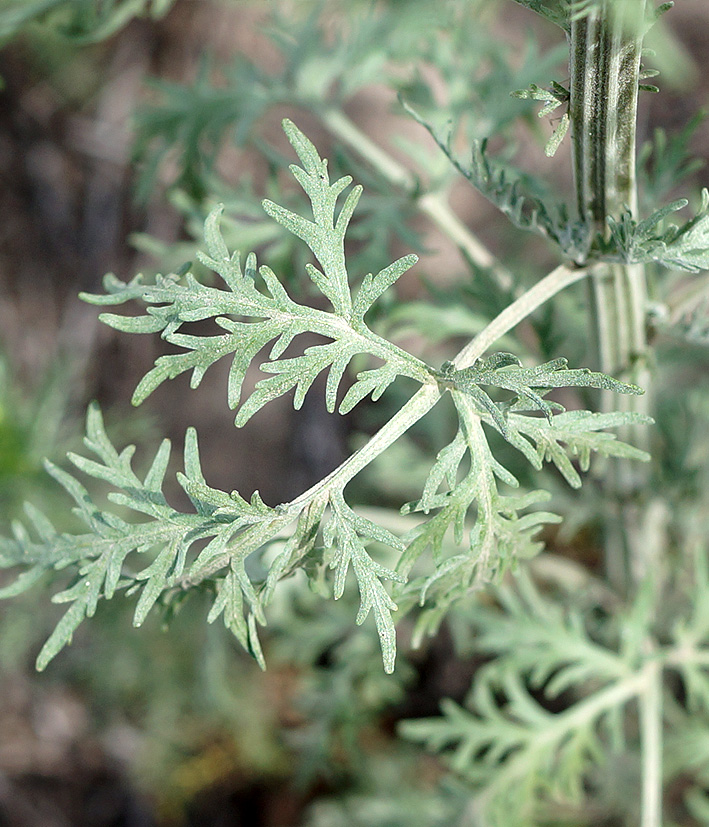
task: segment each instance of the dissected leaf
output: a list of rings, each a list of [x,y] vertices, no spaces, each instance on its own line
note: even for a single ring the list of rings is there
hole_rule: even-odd
[[[81,483],[72,475],[50,463],[48,470],[76,501],[75,513],[87,525],[87,534],[58,534],[46,518],[33,508],[27,513],[39,540],[18,526],[14,538],[0,540],[0,563],[4,568],[21,564],[28,568],[5,591],[4,597],[21,592],[54,568],[71,568],[75,574],[73,585],[53,597],[54,602],[72,604],[39,654],[37,668],[43,668],[66,645],[84,618],[93,615],[101,599],[112,599],[120,588],[139,592],[134,618],[135,625],[142,625],[151,609],[181,581],[193,543],[212,538],[193,561],[190,572],[218,546],[223,553],[229,546],[229,553],[214,573],[253,551],[247,529],[263,533],[257,547],[291,520],[287,515],[280,518],[255,495],[251,503],[207,486],[202,475],[195,432],[189,432],[185,447],[185,470],[180,480],[196,508],[196,513],[181,513],[168,504],[162,489],[169,460],[170,444],[164,440],[144,478],[138,477],[132,468],[133,446],[118,452],[107,435],[98,406],[91,405],[87,419],[86,447],[97,459],[71,454],[72,463],[86,475],[109,483],[115,490],[108,498],[139,517],[132,522],[98,506]],[[126,559],[134,553],[149,558],[149,564],[137,573],[126,565]],[[244,579],[239,583],[254,611],[261,615],[253,587]],[[229,628],[238,622],[229,616]]]
[[[127,317],[109,313],[101,314],[101,321],[117,329],[135,333],[160,333],[166,341],[181,348],[182,352],[161,356],[136,389],[132,401],[138,405],[166,380],[191,371],[191,388],[199,386],[206,371],[223,357],[231,357],[227,400],[232,409],[240,407],[234,422],[240,426],[269,401],[295,389],[294,405],[298,409],[319,373],[329,371],[326,394],[328,410],[336,409],[339,385],[352,357],[367,353],[385,362],[375,375],[366,374],[351,387],[343,413],[371,392],[376,398],[399,374],[426,381],[430,375],[424,363],[370,331],[362,318],[376,300],[418,259],[408,255],[363,280],[354,303],[351,296],[344,250],[345,233],[361,190],[354,187],[337,213],[338,197],[351,185],[351,178],[342,178],[330,185],[326,161],[321,159],[312,143],[288,120],[283,126],[303,165],[290,167],[312,204],[313,221],[268,201],[263,203],[267,212],[312,249],[319,266],[306,265],[311,279],[332,304],[333,314],[293,302],[273,271],[265,265],[257,270],[255,255],[248,255],[243,268],[239,254],[229,252],[219,228],[220,206],[206,219],[204,232],[207,252],[197,254],[201,262],[223,278],[227,290],[201,284],[191,274],[158,276],[154,284],[146,284],[140,276],[125,285],[110,275],[104,280],[106,295],[83,295],[84,300],[100,305],[114,305],[137,299],[147,306],[145,315]],[[251,396],[241,405],[246,372],[264,348],[272,342],[268,359],[259,368],[271,376],[258,382]],[[327,344],[311,346],[302,355],[283,358],[284,352],[297,337],[310,332],[330,340]],[[196,335],[183,331],[186,324],[212,319],[225,333],[214,335]]]
[[[480,412],[489,414],[496,428],[509,440],[510,436],[508,411],[515,406],[530,410],[540,410],[551,423],[553,412],[564,409],[559,403],[546,401],[543,397],[551,388],[576,387],[587,387],[627,394],[643,394],[642,388],[616,380],[609,376],[586,369],[569,369],[566,358],[558,358],[532,368],[525,368],[513,354],[496,353],[478,361],[470,367],[458,370],[450,363],[444,363],[440,375],[440,380],[444,386],[450,387],[469,396],[479,408]],[[483,386],[499,388],[513,393],[515,397],[503,403],[496,402],[483,390]]]
[[[619,260],[629,263],[641,263],[656,262],[665,267],[695,273],[709,269],[709,190],[703,189],[700,207],[695,215],[680,226],[670,225],[664,230],[657,229],[668,216],[688,205],[687,199],[679,199],[654,211],[649,217],[638,223],[627,210],[617,220],[609,217],[608,221],[611,232],[611,244],[600,245],[606,258],[616,256]]]

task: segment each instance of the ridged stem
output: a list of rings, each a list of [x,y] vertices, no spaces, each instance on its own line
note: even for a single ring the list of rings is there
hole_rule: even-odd
[[[570,41],[570,114],[574,147],[573,157],[579,213],[603,235],[607,232],[606,218],[616,216],[627,206],[633,213],[637,206],[635,178],[635,150],[638,88],[645,0],[600,0],[587,14],[572,22]]]
[[[646,20],[646,0],[598,0],[584,15],[572,22],[570,37],[570,115],[572,132],[574,169],[578,214],[591,230],[593,238],[609,238],[608,218],[618,219],[626,209],[636,215],[637,201],[635,170],[637,106],[642,42]],[[645,323],[647,299],[645,274],[643,266],[599,263],[590,268],[591,308],[600,370],[645,388],[646,396],[622,400],[623,409],[646,413],[649,406],[649,377]],[[606,467],[603,480],[606,508],[605,523],[605,557],[607,578],[620,593],[632,593],[643,580],[652,574],[655,543],[651,541],[648,515],[639,502],[638,493],[646,487],[647,471],[623,459]],[[648,663],[648,684],[640,700],[642,770],[641,827],[659,827],[662,823],[662,673],[658,664]],[[628,427],[622,437],[643,448],[647,437],[641,428]],[[601,404],[605,408],[618,404],[605,394]]]
[[[572,134],[574,172],[578,212],[595,237],[608,238],[608,218],[619,218],[626,209],[636,214],[637,196],[635,175],[636,129],[641,49],[645,23],[645,0],[600,0],[582,16],[572,22],[570,37],[570,114]],[[648,389],[647,348],[645,325],[647,294],[644,267],[637,265],[594,264],[590,280],[593,332],[601,371]],[[611,511],[607,522],[606,553],[607,574],[614,586],[624,593],[643,577],[649,564],[643,553],[635,496],[642,485],[645,472],[626,461],[617,461],[607,472],[604,479]],[[649,400],[647,395],[621,401],[625,409],[647,413]],[[626,437],[642,448],[648,437],[642,428],[629,428]],[[618,400],[603,394],[601,408],[617,407]]]

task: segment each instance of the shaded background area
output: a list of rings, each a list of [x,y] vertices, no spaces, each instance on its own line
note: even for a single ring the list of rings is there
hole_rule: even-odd
[[[187,426],[197,424],[211,485],[249,495],[257,488],[269,504],[290,499],[336,466],[358,435],[373,427],[377,414],[367,409],[348,418],[327,415],[315,392],[295,414],[288,398],[276,401],[239,432],[226,408],[225,368],[212,369],[199,392],[190,391],[184,376],[162,388],[137,412],[129,407],[131,392],[160,352],[161,343],[99,327],[96,309],[76,300],[78,291],[99,291],[102,274],[111,270],[123,279],[157,268],[155,252],[163,252],[178,267],[211,197],[196,178],[177,181],[185,159],[166,151],[153,179],[146,178],[155,144],[136,146],[135,112],[148,113],[164,94],[146,79],[192,84],[219,74],[238,57],[269,73],[284,59],[268,33],[273,5],[287,18],[302,19],[312,12],[311,4],[178,0],[163,20],[136,20],[105,43],[77,46],[37,26],[1,50],[0,59],[0,252],[0,516],[5,523],[27,497],[62,515],[66,502],[41,471],[42,456],[60,457],[80,444],[85,406],[94,398],[104,407],[114,440],[150,447],[166,434],[179,446]],[[302,629],[283,630],[275,617],[270,671],[264,675],[217,630],[203,630],[204,606],[180,614],[169,630],[132,630],[129,609],[111,606],[40,679],[32,674],[32,660],[57,614],[30,596],[7,608],[0,644],[0,826],[96,825],[340,825],[327,807],[328,797],[343,798],[362,787],[384,792],[393,773],[399,786],[432,787],[442,771],[436,762],[393,739],[398,718],[436,713],[441,696],[463,697],[476,663],[458,661],[446,629],[390,677],[382,675],[373,637],[342,638],[351,621],[351,605],[326,606],[304,599],[298,611]],[[660,45],[662,94],[644,98],[639,143],[660,127],[678,133],[709,100],[709,10],[703,0],[679,0]],[[245,136],[204,136],[201,144],[214,163],[208,179],[266,194],[288,149],[279,127],[283,115],[294,116],[326,156],[336,148],[315,117],[283,101],[258,115]],[[403,298],[416,299],[470,277],[459,251],[412,212],[405,227],[381,242],[393,255],[408,252],[406,232],[422,253],[422,265],[399,287]],[[432,151],[432,141],[398,106],[395,91],[371,82],[346,101],[347,112],[366,133],[410,164],[399,140],[406,138]],[[451,195],[458,213],[509,266],[542,270],[555,259],[539,241],[510,247],[504,221],[461,181]],[[489,21],[499,37],[519,47],[532,26],[547,50],[559,39],[528,12],[507,1]],[[517,130],[522,163],[569,186],[568,163],[549,163],[528,130]],[[321,23],[330,39],[364,12],[364,5],[328,4]],[[709,128],[703,122],[691,138],[694,156],[709,159]],[[417,66],[414,54],[400,87],[414,97]],[[414,798],[409,800],[422,824],[437,823]],[[247,214],[243,227],[255,237],[259,221]]]

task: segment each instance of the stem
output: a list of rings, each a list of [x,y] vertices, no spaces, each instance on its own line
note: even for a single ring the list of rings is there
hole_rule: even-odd
[[[635,173],[635,150],[638,89],[645,0],[601,0],[584,15],[572,22],[570,42],[570,115],[574,145],[573,157],[579,215],[590,223],[596,231],[605,236],[608,231],[606,219],[609,215],[617,217],[626,206],[634,213],[637,208]]]
[[[565,265],[560,265],[506,308],[494,319],[467,345],[459,353],[453,361],[456,369],[460,370],[473,364],[495,342],[564,288],[586,277],[589,271],[585,268],[581,268]]]
[[[593,237],[609,237],[608,217],[619,218],[626,208],[634,215],[637,209],[635,166],[637,108],[641,49],[645,25],[645,0],[599,0],[586,14],[572,22],[570,37],[570,108],[577,207],[581,219],[591,228]],[[600,371],[646,387],[649,383],[645,321],[647,290],[643,266],[599,263],[592,266],[591,311]],[[641,516],[633,499],[642,486],[645,472],[627,461],[616,461],[608,470],[605,484],[609,495],[606,543],[606,569],[610,582],[622,593],[645,576],[649,563],[638,539]],[[649,404],[647,395],[623,401],[623,409],[646,413]],[[629,427],[623,437],[644,448],[648,439],[642,428]],[[601,398],[602,410],[618,405],[605,392]]]
[[[331,488],[343,488],[354,477],[433,408],[440,398],[441,392],[436,384],[426,384],[380,429],[374,434],[364,446],[356,451],[336,469],[286,506],[290,510],[300,510],[304,504]]]
[[[638,208],[635,169],[637,105],[641,50],[645,24],[645,0],[600,0],[582,17],[572,22],[570,40],[570,113],[574,146],[573,157],[578,213],[591,230],[594,238],[609,236],[608,217],[619,218],[626,209],[635,217]],[[649,385],[645,323],[647,293],[645,274],[643,266],[600,263],[592,267],[592,312],[601,371],[644,385]],[[634,496],[642,487],[646,473],[624,460],[609,467],[604,482],[607,493],[605,553],[607,577],[620,593],[628,593],[650,573],[654,546],[647,542],[646,528],[647,516]],[[640,715],[642,771],[641,827],[662,827],[662,663],[649,661],[643,671],[644,687],[638,698]],[[648,411],[648,396],[624,400],[624,410]],[[628,438],[643,448],[645,438],[639,428],[628,428]],[[609,405],[607,393],[600,404],[606,409]]]
[[[634,215],[638,209],[635,170],[637,105],[645,0],[601,0],[586,15],[572,22],[570,42],[570,113],[573,142],[573,160],[578,213],[595,234],[605,238],[609,235],[608,217],[619,218],[626,208]],[[593,292],[597,343],[602,371],[614,374],[631,374],[646,352],[645,323],[646,288],[644,271],[641,266],[599,264],[595,266]]]
[[[354,150],[391,184],[416,198],[417,207],[479,267],[490,270],[502,288],[509,289],[513,286],[512,276],[483,244],[461,221],[447,203],[445,192],[430,192],[417,196],[420,184],[412,173],[367,136],[341,111],[334,109],[326,109],[322,116],[322,120],[331,133]]]
[[[662,823],[662,668],[660,661],[648,663],[648,678],[645,690],[639,700],[640,708],[642,775],[641,827],[661,827]]]
[[[430,383],[424,385],[364,446],[354,453],[329,475],[284,507],[290,511],[300,509],[307,502],[333,486],[342,488],[354,477],[435,406],[441,396],[441,392],[432,375]],[[498,340],[543,304],[563,289],[585,277],[588,271],[583,268],[572,268],[562,264],[541,280],[501,312],[469,343],[460,351],[453,361],[458,370],[472,365],[479,358]]]

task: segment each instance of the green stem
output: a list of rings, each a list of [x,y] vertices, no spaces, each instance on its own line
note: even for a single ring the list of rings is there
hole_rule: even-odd
[[[645,0],[601,0],[583,16],[572,22],[570,41],[570,115],[574,145],[573,156],[579,214],[601,235],[607,235],[607,216],[618,216],[625,206],[635,213],[637,205],[635,178],[635,151],[638,89]]]
[[[642,40],[645,28],[645,0],[600,0],[582,16],[572,22],[570,36],[570,114],[573,144],[573,159],[578,213],[592,233],[591,253],[596,238],[609,236],[608,217],[619,218],[627,208],[635,215],[637,204],[635,169],[637,105]],[[599,263],[591,267],[591,311],[600,371],[647,388],[649,383],[645,321],[647,290],[643,266]],[[610,581],[622,593],[643,577],[649,563],[635,538],[641,536],[637,525],[639,510],[633,502],[645,472],[627,462],[617,461],[606,473],[609,509],[606,540],[606,569]],[[623,401],[624,409],[646,413],[650,403],[647,395]],[[648,437],[641,428],[631,428],[623,436],[643,448]],[[618,405],[606,392],[600,400],[603,410]]]
[[[342,488],[414,424],[433,408],[442,395],[433,375],[430,383],[425,385],[360,449],[353,454],[327,477],[284,507],[290,511],[300,509],[302,505],[334,486]],[[561,265],[538,282],[499,314],[470,342],[458,354],[452,362],[458,370],[470,366],[488,350],[494,343],[556,294],[587,275],[587,270]]]
[[[471,365],[498,340],[537,309],[566,287],[586,277],[589,270],[582,268],[560,265],[507,307],[494,319],[452,360],[458,371]]]
[[[608,217],[619,218],[627,208],[636,218],[637,204],[635,169],[637,105],[641,51],[645,24],[645,0],[600,0],[584,16],[572,22],[570,37],[571,94],[570,105],[577,206],[581,219],[589,226],[593,239],[609,237]],[[598,263],[591,268],[592,308],[600,370],[648,388],[649,382],[645,320],[647,293],[644,267],[636,265]],[[652,564],[651,543],[646,543],[645,517],[635,495],[643,486],[644,472],[625,461],[619,461],[607,469],[604,485],[607,495],[605,552],[607,577],[620,593],[627,593],[647,576]],[[642,766],[641,827],[662,827],[662,664],[650,660],[643,671],[645,679],[639,698]],[[646,413],[649,405],[647,396],[623,401],[624,409]],[[645,438],[639,428],[630,428],[624,437],[645,448]],[[610,403],[606,394],[601,403],[605,409]]]
[[[662,664],[658,661],[647,664],[648,676],[645,690],[639,699],[640,707],[642,774],[641,827],[662,827],[662,725],[663,721],[662,704]]]
[[[578,213],[595,236],[609,237],[608,217],[619,218],[626,208],[634,215],[637,209],[637,192],[635,175],[636,131],[640,61],[645,15],[645,0],[600,0],[586,15],[572,22],[570,41],[570,114],[573,144],[573,159]],[[598,264],[594,269],[593,303],[596,320],[596,334],[601,370],[630,378],[646,351],[645,324],[646,286],[643,267],[635,266]]]

